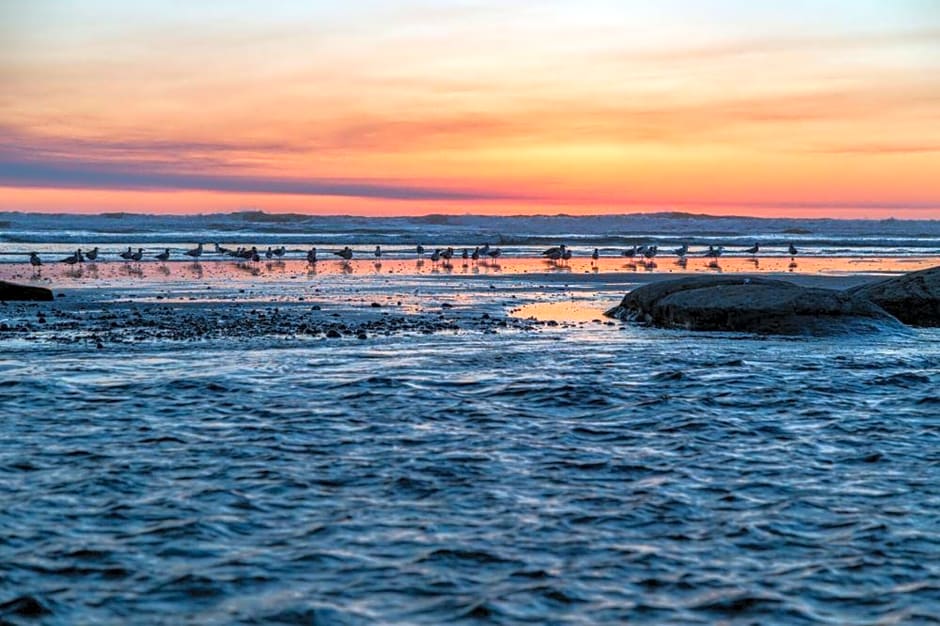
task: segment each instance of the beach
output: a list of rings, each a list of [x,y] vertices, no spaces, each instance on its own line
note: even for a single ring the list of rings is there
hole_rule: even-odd
[[[499,262],[435,264],[413,258],[302,261],[300,247],[281,261],[246,263],[228,260],[43,265],[41,276],[24,263],[0,263],[0,277],[53,288],[54,302],[4,304],[0,332],[0,397],[7,413],[0,450],[6,544],[1,583],[51,622],[119,622],[133,615],[168,623],[528,621],[550,613],[557,623],[628,621],[655,624],[736,620],[797,623],[923,621],[937,609],[936,539],[929,530],[940,506],[935,477],[940,336],[934,328],[881,336],[787,337],[658,330],[607,319],[602,314],[637,285],[669,277],[718,273],[705,258],[657,259],[654,269],[609,256],[595,263],[583,253],[564,266],[512,251]],[[930,254],[874,260],[864,254],[800,259],[732,257],[720,260],[721,272],[780,277],[809,286],[845,288],[937,263]]]

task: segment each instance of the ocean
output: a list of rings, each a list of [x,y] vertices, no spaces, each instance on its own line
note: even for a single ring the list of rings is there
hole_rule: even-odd
[[[275,222],[276,231],[238,217],[77,219],[64,231],[54,220],[4,213],[0,245],[0,278],[51,287],[54,303],[7,303],[0,312],[0,619],[16,624],[370,624],[374,623],[937,624],[940,606],[940,329],[837,337],[786,337],[656,330],[604,319],[603,312],[639,283],[691,272],[762,272],[816,285],[842,287],[940,263],[940,226],[935,222],[730,222],[675,216],[620,219],[535,218],[525,227],[491,218],[409,218],[400,224],[361,222],[370,232],[353,232],[342,219]],[[288,247],[284,261],[239,262],[208,251],[198,264],[177,259],[196,242]],[[415,259],[415,246],[501,246],[505,256],[491,262],[443,265]],[[100,245],[103,259],[76,269],[52,262],[57,255]],[[621,257],[622,247],[655,242],[663,249],[653,268]],[[578,255],[561,267],[536,258],[545,244],[569,241]],[[121,262],[115,253],[140,244],[149,255],[140,265]],[[715,268],[700,252],[710,244],[730,248]],[[686,267],[667,250],[685,240],[694,248]],[[23,254],[36,249],[46,262],[39,274],[29,267]],[[349,265],[329,253],[342,244],[357,249]],[[321,259],[314,269],[302,259],[308,245],[319,245]],[[757,260],[740,250],[755,240],[765,248]],[[169,246],[175,259],[162,265],[151,257]],[[801,249],[794,262],[784,250],[791,241]],[[369,255],[376,244],[386,251],[378,262]],[[603,251],[597,264],[587,256],[595,246]],[[118,233],[108,220],[131,223]]]

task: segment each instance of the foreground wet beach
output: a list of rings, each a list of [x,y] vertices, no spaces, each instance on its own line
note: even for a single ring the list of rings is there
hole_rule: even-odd
[[[0,264],[0,278],[53,287],[52,303],[9,303],[1,308],[0,397],[7,415],[0,432],[0,491],[3,495],[0,618],[15,623],[342,623],[543,622],[718,623],[921,623],[940,612],[935,522],[940,512],[936,383],[940,378],[940,333],[923,329],[888,337],[789,338],[644,329],[601,317],[634,284],[684,273],[716,272],[705,259],[690,259],[686,269],[658,259],[656,268],[625,268],[623,259],[574,259],[566,269],[532,258],[509,258],[492,265],[417,266],[415,259],[320,261],[314,273],[303,260],[238,265],[232,262],[48,265],[36,277],[25,264]],[[931,257],[888,260],[843,257],[796,259],[759,259],[760,272],[816,286],[845,287],[936,262]],[[750,258],[720,259],[722,272],[755,271]]]

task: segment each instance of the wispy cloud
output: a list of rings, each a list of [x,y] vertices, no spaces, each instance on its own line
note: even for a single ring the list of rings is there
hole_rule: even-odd
[[[851,34],[804,36],[781,36],[734,40],[666,49],[636,49],[620,50],[612,54],[621,60],[654,62],[687,61],[711,62],[717,60],[754,55],[793,53],[811,55],[828,51],[879,50],[885,48],[923,46],[940,47],[940,26],[914,30],[894,32],[866,32]]]
[[[401,182],[354,179],[294,178],[229,174],[199,174],[152,167],[147,163],[127,164],[40,159],[18,160],[0,158],[0,186],[19,187],[173,191],[188,190],[287,195],[320,196],[337,196],[394,200],[486,200],[505,199],[510,196],[490,192],[442,188]]]

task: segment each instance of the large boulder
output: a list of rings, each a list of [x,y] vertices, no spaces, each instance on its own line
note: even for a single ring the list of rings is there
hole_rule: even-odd
[[[0,301],[49,301],[54,300],[52,291],[43,287],[28,286],[2,281],[0,281]]]
[[[904,329],[900,322],[877,305],[849,293],[835,290],[802,287],[785,281],[753,277],[733,276],[699,276],[653,283],[640,287],[626,295],[620,305],[606,313],[609,317],[646,323],[656,327],[694,330],[750,332],[759,334],[822,335]]]
[[[877,304],[903,322],[912,326],[931,327],[940,326],[940,267],[932,268],[853,288],[848,291],[858,297],[867,299]]]

